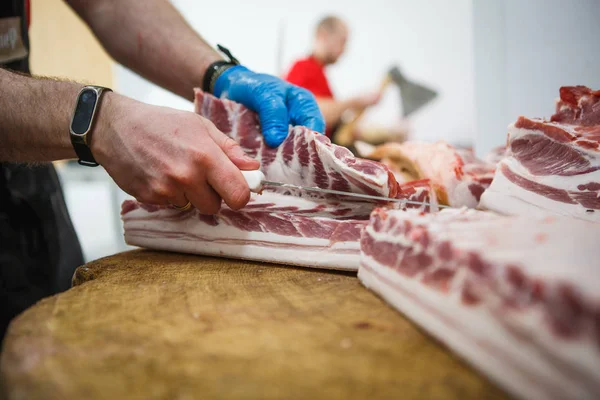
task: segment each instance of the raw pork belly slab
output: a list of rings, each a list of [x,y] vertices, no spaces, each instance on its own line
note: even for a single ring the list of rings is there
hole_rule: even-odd
[[[483,208],[506,214],[523,215],[537,215],[558,214],[596,222],[600,221],[600,93],[584,87],[561,87],[555,113],[550,120],[532,119],[521,117],[509,127],[507,155],[498,165],[491,187],[483,194],[481,204]]]
[[[265,191],[261,195],[253,194],[249,203],[242,210],[233,210],[225,206],[214,216],[203,215],[194,209],[179,211],[171,207],[149,205],[130,200],[125,201],[122,206],[122,218],[124,222],[125,239],[128,244],[152,249],[262,261],[291,265],[357,271],[361,252],[359,243],[361,230],[367,223],[374,204],[367,202],[347,202],[321,198],[304,198]],[[416,181],[399,187],[407,200],[435,203],[435,196],[431,196],[430,187],[428,181]],[[408,209],[418,206],[395,203],[393,207]],[[430,212],[429,207],[421,207],[422,212]]]
[[[130,201],[123,204],[122,214],[127,244],[163,250],[264,261],[302,266],[350,270],[357,270],[360,256],[359,246],[360,230],[364,227],[375,204],[325,196],[299,193],[287,188],[283,193],[265,191],[260,195],[253,195],[249,204],[241,210],[236,211],[224,206],[216,216],[204,216],[195,210],[179,211],[172,208],[149,206]],[[373,161],[355,158],[347,149],[332,144],[326,137],[302,127],[293,128],[284,143],[274,150],[264,144],[255,113],[232,101],[221,100],[196,90],[196,111],[210,119],[222,131],[237,141],[249,155],[261,160],[261,169],[269,180],[305,186],[317,187],[432,203],[437,212],[435,195],[426,179],[399,185],[387,167]],[[405,207],[395,202],[392,207]],[[431,211],[427,205],[422,211]],[[419,208],[409,204],[406,208]]]
[[[126,242],[131,245],[161,250],[264,261],[292,265],[348,270],[357,270],[359,262],[359,242],[361,229],[366,225],[371,207],[366,204],[344,204],[328,201],[307,200],[291,196],[265,192],[261,195],[253,195],[245,209],[235,211],[225,206],[214,216],[201,215],[197,210],[179,211],[169,207],[151,206],[128,200],[123,203],[122,208]]]
[[[365,286],[375,291],[391,304],[513,394],[525,399],[600,399],[600,267],[599,225],[562,217],[547,217],[537,220],[526,217],[507,217],[476,210],[448,209],[436,214],[426,214],[413,211],[389,211],[378,209],[372,213],[370,222],[363,232],[361,242],[361,262],[358,276]]]
[[[261,170],[268,180],[303,186],[316,187],[388,197],[396,197],[398,193],[398,184],[390,170],[385,166],[374,161],[357,158],[346,148],[332,144],[327,137],[303,127],[290,128],[290,132],[283,144],[276,148],[270,148],[264,143],[259,124],[257,114],[238,103],[224,99],[220,99],[195,88],[195,111],[212,121],[217,128],[238,142],[247,153],[261,162]]]
[[[414,179],[429,179],[440,203],[456,207],[466,206],[473,208],[477,206],[482,194],[490,184],[494,175],[495,165],[477,159],[471,150],[457,149],[450,145],[441,141],[434,143],[412,141],[403,143],[390,143],[375,147],[371,153],[364,156],[372,159],[385,161],[387,165],[396,165],[390,169],[405,182]]]

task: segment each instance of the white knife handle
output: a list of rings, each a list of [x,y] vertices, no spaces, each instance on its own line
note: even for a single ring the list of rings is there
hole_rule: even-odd
[[[249,187],[251,192],[257,193],[261,193],[263,187],[262,183],[265,179],[265,175],[259,170],[253,170],[251,171],[241,171]]]

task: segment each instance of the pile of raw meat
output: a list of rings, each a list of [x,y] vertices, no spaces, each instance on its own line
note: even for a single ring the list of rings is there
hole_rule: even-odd
[[[531,215],[543,215],[548,214],[563,215],[600,223],[600,91],[593,91],[585,87],[561,87],[555,114],[548,120],[521,117],[509,127],[506,153],[498,165],[492,185],[482,197],[481,207],[506,214]]]
[[[600,92],[583,87],[562,87],[555,115],[549,120],[522,118],[509,127],[507,146],[494,150],[483,162],[470,151],[443,143],[408,142],[356,148],[365,159],[356,158],[346,149],[332,144],[327,138],[302,127],[290,128],[290,136],[275,150],[264,145],[256,114],[241,105],[196,91],[196,112],[212,120],[220,130],[237,140],[247,153],[261,161],[261,168],[268,180],[431,203],[425,206],[380,202],[362,202],[343,197],[317,196],[287,191],[255,193],[247,207],[236,212],[224,206],[216,216],[204,216],[193,210],[183,211],[126,201],[122,212],[127,243],[151,248],[313,267],[355,270],[364,284],[514,395],[527,399],[600,398],[600,223]],[[439,212],[437,204],[452,206]]]

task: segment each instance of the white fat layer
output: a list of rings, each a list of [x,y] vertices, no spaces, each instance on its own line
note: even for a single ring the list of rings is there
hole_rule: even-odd
[[[161,250],[231,258],[263,261],[286,265],[356,271],[358,269],[359,255],[339,252],[331,248],[304,248],[290,249],[283,244],[279,247],[265,246],[250,243],[240,244],[218,243],[205,241],[177,238],[165,238],[164,236],[150,237],[126,233],[125,238],[127,243],[131,245]]]
[[[194,218],[177,221],[172,221],[156,219],[138,220],[127,220],[124,224],[124,232],[138,232],[146,234],[159,235],[166,239],[171,235],[185,237],[189,240],[207,241],[220,240],[237,240],[249,243],[256,242],[263,242],[286,246],[295,246],[329,248],[336,250],[359,250],[359,241],[350,241],[331,243],[329,239],[280,235],[272,232],[249,232],[224,223],[213,226]]]
[[[286,195],[274,192],[265,191],[260,194],[252,194],[250,204],[255,205],[263,204],[267,205],[271,204],[275,204],[275,207],[296,207],[300,210],[309,210],[314,208],[320,204],[326,205],[328,207],[323,212],[332,212],[337,210],[341,207],[354,207],[359,208],[363,204],[344,202],[341,206],[339,202],[324,200],[320,201],[313,199]]]
[[[455,207],[464,206],[471,208],[477,207],[478,201],[469,189],[469,185],[474,183],[469,181],[457,181],[454,187],[448,193],[449,204]]]
[[[568,398],[591,399],[597,395],[599,388],[599,380],[593,380],[588,377],[582,377],[573,370],[576,366],[548,362],[547,354],[528,341],[512,333],[488,307],[465,306],[461,302],[458,294],[445,294],[427,287],[415,280],[406,278],[389,268],[381,265],[371,258],[363,255],[361,261],[358,277],[365,286],[379,294],[394,307],[413,320],[516,396],[529,399],[559,399]],[[553,340],[552,346],[547,346],[546,352],[556,350],[565,346],[570,350],[575,350],[600,370],[600,361],[596,353],[590,352],[588,343],[567,344]]]
[[[600,210],[592,212],[587,212],[585,208],[579,204],[570,204],[553,200],[532,191],[526,190],[512,182],[498,169],[490,187],[483,193],[479,207],[484,209],[493,211],[508,215],[519,215],[536,217],[546,215],[559,215],[572,217],[583,220],[596,222],[600,222]],[[548,181],[551,177],[546,177],[548,178],[544,184],[561,189],[566,188]],[[517,171],[513,163],[508,164],[512,170],[519,175],[523,174],[523,167]],[[538,177],[521,175],[531,180],[541,183]],[[570,187],[574,186],[575,191],[577,185],[573,183]],[[596,182],[600,182],[600,176],[596,179]],[[559,178],[564,181],[565,177],[556,177]],[[589,180],[585,179],[585,183],[589,183]],[[575,181],[578,178],[572,177]],[[508,160],[515,160],[511,158]]]
[[[572,284],[587,300],[600,304],[600,269],[597,264],[600,259],[600,224],[560,217],[536,219],[530,217],[506,217],[474,211],[472,219],[466,218],[457,219],[456,215],[464,215],[464,210],[446,209],[437,214],[419,215],[413,212],[389,211],[387,220],[409,220],[414,224],[423,224],[436,242],[449,241],[455,249],[474,252],[481,255],[484,260],[498,268],[497,273],[501,274],[507,265],[520,266],[525,274],[533,278],[539,278],[548,283],[561,282]],[[377,240],[406,244],[403,235],[394,235],[384,232],[375,232],[371,224],[365,229]]]

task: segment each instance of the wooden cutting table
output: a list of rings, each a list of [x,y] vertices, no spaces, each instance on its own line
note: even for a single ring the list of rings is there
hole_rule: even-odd
[[[504,394],[362,286],[353,274],[286,267],[250,262],[136,250],[92,262],[78,269],[71,290],[40,302],[13,321],[3,344],[0,369],[3,396],[16,399],[215,399],[347,399],[354,398],[387,399],[501,399]]]

